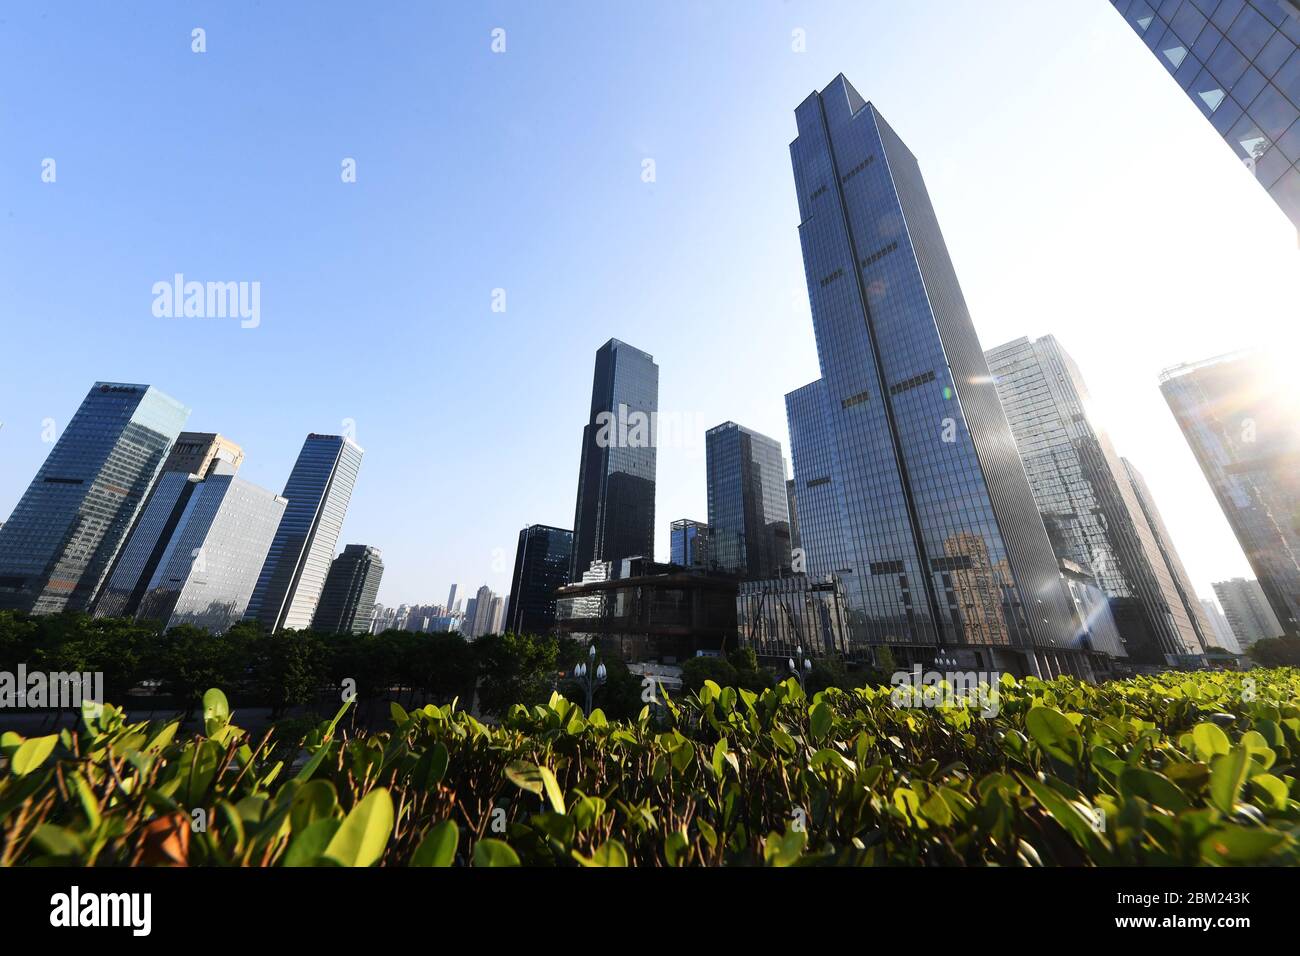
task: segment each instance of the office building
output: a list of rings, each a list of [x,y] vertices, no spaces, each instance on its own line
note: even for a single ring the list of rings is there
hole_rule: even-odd
[[[1231,628],[1230,624],[1215,600],[1200,598],[1201,605],[1210,623],[1213,634],[1213,645],[1234,654],[1240,654],[1243,650]]]
[[[593,561],[617,561],[630,556],[654,556],[654,533],[656,460],[655,429],[657,420],[659,370],[651,355],[612,338],[597,351],[588,424],[584,427],[574,526],[574,549],[569,580],[578,582]]]
[[[1216,497],[1284,633],[1300,637],[1300,426],[1300,400],[1287,365],[1291,356],[1242,353],[1171,368],[1161,375],[1161,390]]]
[[[795,484],[793,479],[786,479],[786,493],[791,532],[791,543],[792,551],[801,548],[801,541],[799,527],[797,507],[795,496]]]
[[[382,578],[384,566],[379,549],[361,544],[349,544],[331,564],[312,623],[312,630],[333,634],[349,633],[362,634],[368,632],[374,614],[375,602]]]
[[[0,531],[0,607],[40,614],[90,610],[163,462],[188,417],[190,409],[150,385],[95,382]]]
[[[179,434],[161,468],[160,473],[175,472],[205,477],[218,462],[226,462],[236,474],[244,459],[243,448],[218,433],[194,432],[186,431]]]
[[[1091,575],[1106,595],[1129,656],[1136,662],[1158,666],[1201,651],[1204,634],[1196,617],[1186,613],[1184,602],[1140,507],[1127,474],[1103,426],[1089,415],[1091,397],[1077,364],[1051,335],[1038,339],[1020,338],[985,352],[1037,506],[1058,559],[1074,563]]]
[[[522,529],[519,536],[511,583],[511,590],[502,627],[504,633],[544,635],[551,633],[556,617],[556,590],[569,582],[573,548],[573,531],[537,524]]]
[[[670,563],[683,567],[706,568],[711,567],[710,550],[710,530],[708,524],[690,519],[679,519],[670,524]]]
[[[1227,581],[1215,582],[1212,586],[1223,610],[1223,614],[1241,651],[1247,651],[1257,640],[1280,637],[1284,632],[1258,581],[1249,579],[1235,578]]]
[[[784,462],[781,443],[730,421],[706,431],[706,460],[710,561],[715,568],[751,580],[771,580],[790,570],[791,559],[790,531]]]
[[[1160,63],[1293,223],[1300,229],[1300,5],[1291,0],[1112,0],[1113,4]]]
[[[261,568],[286,507],[285,499],[236,476],[232,462],[214,461],[202,477],[172,472],[164,476],[169,485],[152,496],[148,510],[126,547],[96,614],[108,616],[128,616],[161,622],[166,629],[188,624],[218,635],[241,620]],[[180,481],[188,485],[188,494],[174,496],[172,488]],[[186,499],[179,515],[175,514],[174,497]]]
[[[246,614],[247,619],[258,621],[270,632],[286,629],[306,629],[310,626],[335,550],[364,451],[347,437],[312,434],[305,441],[282,494],[289,503],[261,572]]]
[[[822,377],[810,390],[822,389],[831,474],[821,476],[845,509],[843,583],[855,645],[890,644],[899,662],[933,661],[940,647],[965,666],[1045,674],[1088,672],[1070,601],[1016,451],[916,159],[876,110],[840,75],[823,92],[810,95],[796,110],[798,136],[790,146],[799,205],[800,235]],[[797,440],[792,436],[802,539],[812,557]]]
[[[825,383],[820,379],[785,396],[792,459],[794,504],[791,512],[799,514],[799,544],[805,573],[821,582],[834,573],[846,577],[853,574],[847,531],[848,522],[843,481],[837,477],[838,470]]]

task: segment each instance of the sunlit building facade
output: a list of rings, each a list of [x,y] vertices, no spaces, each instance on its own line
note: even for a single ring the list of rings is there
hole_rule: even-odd
[[[1225,581],[1213,583],[1212,587],[1223,609],[1223,615],[1239,647],[1244,651],[1259,640],[1283,636],[1283,629],[1272,610],[1258,581],[1244,578],[1235,578]]]
[[[751,580],[774,578],[790,568],[791,546],[784,460],[781,443],[733,422],[726,422],[708,430],[705,435],[710,564],[713,568]]]
[[[670,559],[673,564],[684,567],[708,568],[710,564],[710,530],[708,524],[690,519],[679,519],[670,524]]]

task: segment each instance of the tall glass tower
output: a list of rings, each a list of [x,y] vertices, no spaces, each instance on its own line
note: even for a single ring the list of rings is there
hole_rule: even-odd
[[[1300,1],[1287,0],[1111,0],[1114,6],[1192,101],[1300,230]]]
[[[0,531],[0,607],[40,613],[90,609],[164,459],[188,418],[190,409],[149,385],[96,382],[59,438],[55,446]]]
[[[1199,654],[1210,641],[1197,614],[1188,614],[1124,467],[1105,430],[1088,416],[1089,392],[1076,363],[1051,335],[1034,340],[1021,338],[989,350],[986,357],[1036,501],[1057,557],[1088,569],[1106,595],[1129,657],[1142,663],[1165,664],[1175,657]]]
[[[637,555],[653,559],[656,467],[655,424],[657,416],[659,370],[651,355],[613,338],[597,350],[589,422],[584,428],[574,526],[574,547],[569,579],[578,582],[594,561],[616,561]]]
[[[784,460],[780,442],[732,422],[726,422],[705,432],[710,561],[714,568],[752,580],[764,580],[776,577],[791,564],[790,524],[786,497]]]
[[[916,159],[874,108],[840,75],[821,93],[811,94],[796,110],[798,138],[790,145],[801,220],[799,228],[822,377],[835,475],[846,511],[845,541],[852,573],[844,576],[855,641],[896,645],[910,658],[931,660],[938,645],[971,664],[1050,672],[1075,669],[1080,661],[1068,651],[1079,643],[1072,609],[967,309]],[[798,497],[802,536],[808,538],[807,509]]]
[[[520,531],[509,596],[503,626],[505,633],[545,635],[550,633],[556,618],[556,590],[569,582],[568,577],[571,568],[574,536],[572,531],[544,525],[532,525]]]
[[[259,576],[244,619],[260,621],[268,631],[309,628],[330,566],[364,451],[347,437],[313,434],[308,435],[282,494],[289,502]]]
[[[1293,383],[1294,375],[1281,360],[1255,353],[1241,353],[1169,369],[1161,375],[1161,390],[1218,500],[1285,634],[1300,636],[1300,426],[1300,405]]]
[[[331,565],[312,623],[313,630],[331,634],[363,634],[369,630],[384,567],[379,549],[361,544],[348,544]]]

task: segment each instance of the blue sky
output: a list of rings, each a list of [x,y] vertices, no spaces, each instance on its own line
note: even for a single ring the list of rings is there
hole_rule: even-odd
[[[612,335],[653,353],[661,368],[660,408],[691,428],[693,440],[660,450],[657,552],[666,558],[670,520],[706,516],[702,430],[730,418],[787,443],[783,394],[818,377],[788,154],[795,105],[841,71],[876,104],[919,158],[984,346],[1054,332],[1079,362],[1117,447],[1146,474],[1197,587],[1249,570],[1155,385],[1160,368],[1270,340],[1295,348],[1300,267],[1295,231],[1105,0],[865,2],[634,2],[138,3],[126,8],[90,1],[6,6],[0,21],[0,318],[0,517],[7,514],[48,452],[41,421],[64,424],[95,379],[152,383],[193,407],[189,428],[220,431],[245,447],[244,477],[279,491],[306,432],[339,432],[350,419],[366,455],[342,539],[381,547],[387,564],[381,602],[443,601],[450,583],[506,590],[519,528],[534,521],[570,527],[594,350]],[[152,285],[179,272],[196,281],[260,281],[261,322],[154,317]],[[193,28],[206,30],[206,53],[191,52]],[[356,160],[357,182],[341,182],[341,163]],[[44,159],[56,160],[56,182],[41,182]],[[493,29],[505,29],[505,53],[491,51]],[[505,289],[506,311],[492,311],[493,289]]]

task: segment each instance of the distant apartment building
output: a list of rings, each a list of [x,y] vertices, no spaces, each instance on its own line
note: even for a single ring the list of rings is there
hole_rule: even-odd
[[[1242,653],[1242,648],[1231,628],[1229,623],[1215,600],[1200,598],[1201,604],[1212,629],[1214,645],[1231,653],[1238,654]]]
[[[331,564],[312,623],[312,630],[334,634],[346,633],[357,634],[366,633],[370,626],[377,594],[381,583],[384,567],[379,549],[361,544],[349,544]]]
[[[1258,580],[1235,578],[1226,581],[1216,582],[1212,586],[1223,609],[1223,613],[1240,648],[1244,651],[1259,640],[1282,636],[1284,631],[1273,612]]]

